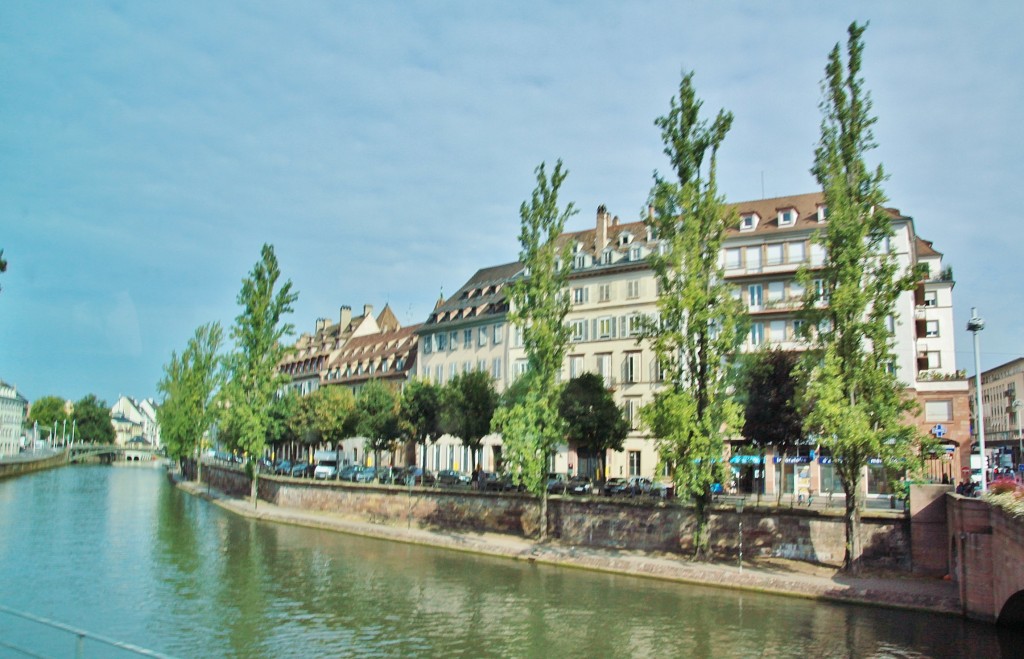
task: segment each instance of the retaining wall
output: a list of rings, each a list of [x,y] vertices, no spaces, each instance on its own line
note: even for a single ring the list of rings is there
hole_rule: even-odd
[[[45,457],[32,459],[23,457],[23,454],[11,459],[10,458],[0,461],[0,479],[16,476],[66,465],[69,461],[67,451]]]

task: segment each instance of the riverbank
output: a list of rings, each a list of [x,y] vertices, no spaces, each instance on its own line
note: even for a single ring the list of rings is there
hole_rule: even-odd
[[[0,479],[17,476],[62,466],[68,464],[68,454],[66,450],[48,449],[44,451],[23,453],[4,457],[0,462]]]
[[[570,567],[694,584],[722,587],[805,598],[958,615],[961,609],[955,585],[950,582],[932,578],[915,578],[902,575],[870,573],[857,577],[846,575],[831,567],[788,560],[759,558],[744,561],[743,567],[719,563],[696,563],[658,552],[622,551],[569,546],[551,542],[541,543],[517,536],[492,533],[439,532],[418,528],[376,524],[350,519],[336,513],[287,508],[260,501],[255,509],[248,499],[233,498],[199,483],[175,480],[178,487],[191,494],[205,498],[226,510],[249,518],[334,531],[367,537],[424,545],[564,567]]]

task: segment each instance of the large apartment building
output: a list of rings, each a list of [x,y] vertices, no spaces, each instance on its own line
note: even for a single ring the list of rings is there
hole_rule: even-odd
[[[1024,463],[1024,457],[1021,453],[1022,440],[1022,425],[1024,418],[1024,356],[981,373],[981,393],[985,436],[989,467],[1007,467]],[[969,400],[971,419],[976,418],[976,381],[973,377],[969,380],[970,388]],[[977,424],[973,428],[977,432]]]
[[[18,392],[16,387],[0,380],[0,457],[17,454],[20,450],[25,432],[24,425],[27,418],[29,406],[27,399]]]

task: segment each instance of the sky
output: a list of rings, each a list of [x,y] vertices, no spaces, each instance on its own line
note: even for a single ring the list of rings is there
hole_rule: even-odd
[[[567,229],[588,229],[600,204],[625,222],[639,219],[656,170],[670,171],[653,120],[666,113],[684,70],[692,71],[707,116],[724,107],[736,116],[719,157],[720,187],[730,202],[816,191],[810,168],[820,128],[821,81],[828,54],[852,21],[867,22],[864,76],[878,121],[869,162],[883,165],[890,177],[884,191],[953,267],[958,367],[974,373],[972,338],[965,328],[973,305],[987,324],[980,337],[982,370],[1024,355],[1019,336],[1024,298],[1020,265],[1024,229],[1015,192],[1024,178],[1023,4],[995,2],[521,2],[35,2],[0,2],[0,245],[9,268],[0,278],[0,376],[31,401],[48,394],[75,400],[92,393],[112,404],[120,394],[156,398],[163,367],[204,322],[232,325],[242,281],[269,242],[300,297],[290,318],[298,333],[312,331],[318,317],[338,318],[340,306],[390,305],[403,325],[424,322],[439,295],[454,293],[478,268],[517,260],[520,204],[532,193],[536,165],[562,159],[569,173],[559,198],[580,210]]]

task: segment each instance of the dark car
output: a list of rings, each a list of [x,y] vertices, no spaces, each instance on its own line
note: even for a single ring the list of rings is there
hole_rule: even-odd
[[[567,479],[564,474],[550,473],[548,475],[547,490],[549,494],[564,494],[566,490],[566,485]]]
[[[425,470],[419,467],[408,467],[403,475],[402,482],[407,485],[412,484],[416,485],[431,486],[435,484],[436,480],[434,474],[428,470]]]
[[[277,463],[274,469],[274,474],[279,475],[290,475],[293,465],[289,460],[282,460]]]
[[[291,476],[299,478],[312,477],[315,470],[315,465],[314,465],[301,462],[294,464],[291,470]]]
[[[372,466],[368,466],[362,468],[355,476],[353,480],[356,482],[365,483],[370,483],[374,481],[378,473],[378,469]]]
[[[602,491],[605,496],[620,496],[627,493],[626,490],[628,483],[626,479],[617,477],[608,479],[604,484],[602,488]]]
[[[494,472],[481,471],[479,475],[479,479],[480,489],[484,491],[494,491],[499,492],[507,490],[507,485],[511,483],[510,478],[507,484],[505,479],[500,475]]]
[[[649,492],[653,482],[648,478],[637,476],[633,476],[628,479],[626,487],[624,489],[624,493],[633,496],[638,496],[646,494]]]
[[[575,476],[568,481],[565,489],[569,494],[578,495],[588,495],[592,493],[593,489],[593,484],[591,479],[586,476]]]
[[[462,486],[466,486],[470,485],[471,479],[470,475],[452,470],[440,470],[436,476],[436,481],[438,485],[451,487]]]
[[[388,466],[379,468],[377,475],[378,482],[382,484],[393,484],[401,482],[401,476],[404,472],[403,468],[391,466]]]
[[[350,464],[343,467],[339,472],[338,479],[344,481],[354,482],[357,474],[361,471],[362,467],[359,465]]]

